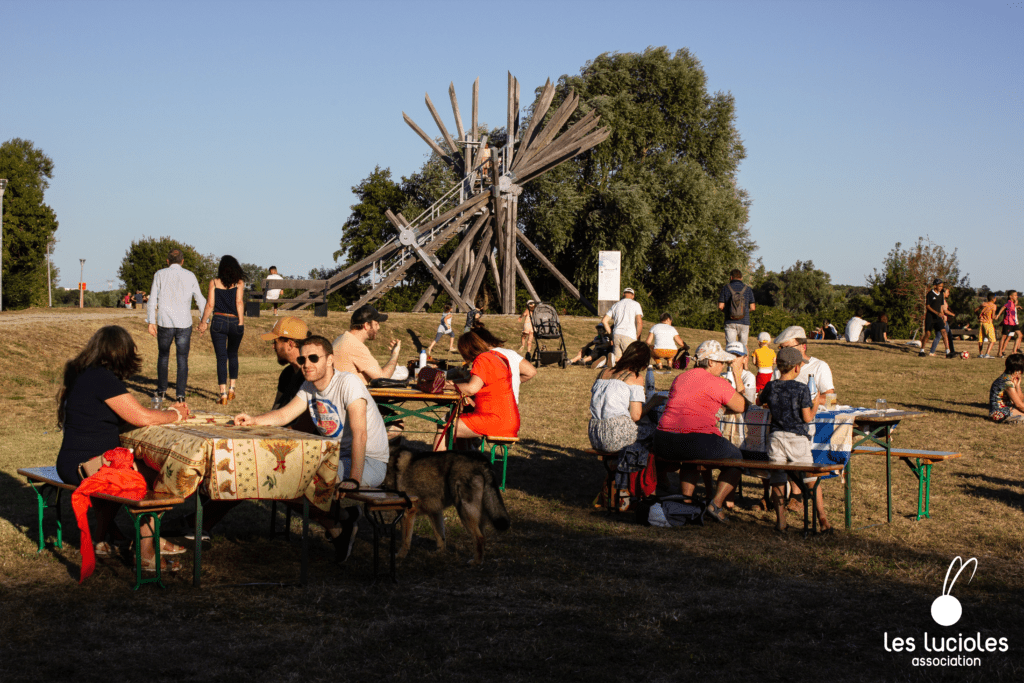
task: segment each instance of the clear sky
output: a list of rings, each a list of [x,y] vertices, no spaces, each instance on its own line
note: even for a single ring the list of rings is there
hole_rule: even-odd
[[[428,149],[402,121],[403,110],[435,135],[422,95],[428,92],[454,131],[446,89],[453,80],[467,120],[473,79],[481,78],[481,120],[497,127],[503,123],[507,70],[519,77],[525,102],[545,79],[578,73],[587,61],[604,52],[641,51],[648,46],[687,47],[704,63],[711,91],[730,91],[738,103],[738,128],[748,151],[738,179],[753,201],[748,227],[766,267],[776,270],[810,259],[840,284],[861,284],[897,241],[907,245],[923,235],[957,253],[974,286],[1024,287],[1016,246],[1021,233],[1024,132],[1024,2],[896,2],[668,1],[370,2],[94,1],[0,0],[0,141],[18,137],[31,140],[55,161],[55,176],[46,197],[60,221],[54,258],[65,286],[76,284],[82,257],[89,289],[106,289],[134,238],[170,236],[216,256],[229,253],[244,262],[278,266],[283,274],[304,277],[312,267],[330,266],[354,197],[350,190],[379,164],[398,176],[418,170]]]

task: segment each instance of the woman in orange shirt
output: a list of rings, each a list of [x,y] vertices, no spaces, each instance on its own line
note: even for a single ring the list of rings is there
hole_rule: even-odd
[[[518,436],[520,418],[513,392],[511,369],[506,358],[500,353],[491,349],[482,338],[472,331],[460,336],[458,343],[459,351],[464,360],[472,364],[470,381],[463,383],[448,383],[449,387],[457,388],[462,394],[473,397],[474,409],[462,415],[454,425],[455,438],[476,438],[482,436]],[[444,440],[440,429],[434,447],[440,451]]]

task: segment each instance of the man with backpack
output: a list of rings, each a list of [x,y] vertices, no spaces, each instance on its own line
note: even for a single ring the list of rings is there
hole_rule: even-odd
[[[750,320],[750,313],[756,309],[754,295],[751,289],[743,283],[740,269],[733,269],[730,275],[731,281],[722,288],[719,298],[718,307],[725,315],[725,334],[727,343],[739,341],[747,348]]]

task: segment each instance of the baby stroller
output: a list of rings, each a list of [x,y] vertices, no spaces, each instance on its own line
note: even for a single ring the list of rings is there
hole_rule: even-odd
[[[538,303],[531,314],[531,322],[533,327],[536,346],[532,359],[528,358],[534,365],[538,366],[558,363],[559,367],[566,368],[568,359],[567,350],[556,308],[547,303]],[[544,341],[548,341],[547,348],[545,347]],[[558,340],[557,346],[553,340]]]

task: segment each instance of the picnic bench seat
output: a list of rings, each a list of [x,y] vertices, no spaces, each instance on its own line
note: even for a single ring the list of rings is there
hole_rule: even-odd
[[[162,587],[160,548],[160,527],[163,514],[184,502],[182,498],[174,495],[149,491],[140,501],[102,493],[94,493],[91,497],[109,501],[123,506],[131,517],[134,529],[135,567],[136,582],[133,591],[147,583],[155,583]],[[17,473],[25,477],[36,495],[39,545],[37,552],[41,552],[46,548],[44,525],[45,510],[51,509],[55,511],[57,533],[55,547],[62,548],[62,517],[60,503],[63,491],[76,491],[77,485],[62,481],[55,466],[17,469]],[[147,517],[152,518],[154,529],[153,536],[156,549],[156,575],[152,578],[142,578],[141,527]]]
[[[803,485],[802,479],[806,477],[815,477],[814,486],[803,496],[804,510],[804,536],[818,533],[818,523],[817,512],[812,504],[824,476],[836,474],[845,468],[845,464],[825,464],[773,463],[749,459],[715,459],[713,460],[693,460],[677,461],[682,465],[696,466],[698,470],[726,469],[735,467],[748,470],[755,476],[762,476],[756,472],[783,471],[791,478],[796,479],[798,475],[803,475],[797,483]]]
[[[513,445],[519,442],[519,437],[488,436],[482,436],[481,451],[486,454],[489,448],[490,461],[492,466],[499,457],[502,464],[502,472],[500,490],[504,493],[506,486],[506,480],[509,448]],[[500,456],[496,453],[500,450],[501,452]]]
[[[619,492],[614,485],[615,476],[622,451],[608,452],[590,448],[583,451],[589,455],[596,455],[603,464],[606,470],[605,479],[601,490],[594,499],[592,506],[612,512],[622,511]]]
[[[893,448],[889,451],[893,457],[897,457],[907,464],[911,471],[918,480],[918,507],[916,520],[926,517],[930,519],[930,490],[932,465],[953,459],[962,457],[962,453],[897,448]],[[879,446],[857,446],[852,450],[851,454],[884,454],[886,449]]]
[[[417,497],[398,492],[375,489],[361,489],[357,491],[344,491],[344,498],[363,504],[364,511],[373,528],[374,545],[374,579],[379,576],[379,549],[381,536],[386,535],[389,539],[390,577],[392,582],[396,582],[397,546],[396,531],[407,510],[411,509],[418,501]],[[392,513],[392,519],[386,519],[387,513]]]

